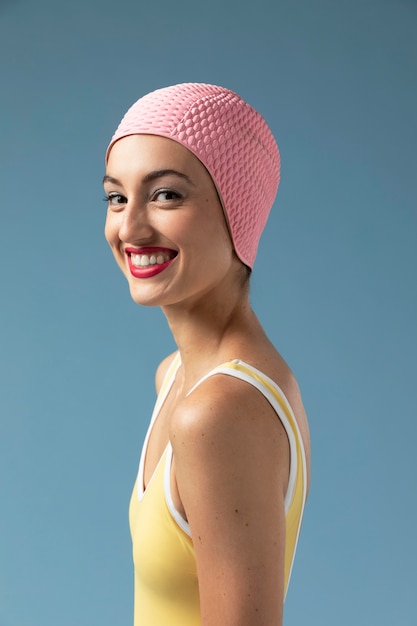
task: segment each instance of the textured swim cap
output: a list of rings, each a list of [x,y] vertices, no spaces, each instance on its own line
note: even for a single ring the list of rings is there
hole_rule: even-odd
[[[202,162],[210,174],[217,189],[225,214],[236,253],[242,262],[252,268],[255,258],[259,241],[277,192],[280,175],[280,158],[277,144],[263,117],[235,93],[222,87],[199,83],[184,83],[156,90],[139,99],[125,114],[111,141],[106,154],[106,161],[114,142],[126,136],[136,134],[151,134],[169,138],[185,146]]]

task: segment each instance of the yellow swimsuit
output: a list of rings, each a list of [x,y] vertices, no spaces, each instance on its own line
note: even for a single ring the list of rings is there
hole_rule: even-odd
[[[133,548],[135,588],[134,605],[134,626],[197,626],[201,624],[195,556],[189,525],[176,510],[170,492],[170,476],[172,449],[169,442],[145,491],[143,477],[145,455],[152,426],[172,386],[180,361],[178,354],[170,366],[157,399],[141,455],[138,475],[130,502],[129,517]],[[258,389],[273,407],[286,430],[290,446],[290,471],[288,488],[285,500],[286,524],[285,569],[285,592],[287,591],[306,498],[306,463],[302,439],[293,412],[284,395],[277,385],[263,373],[242,361],[235,360],[217,367],[200,380],[189,393],[208,377],[217,374],[225,374],[244,380]]]

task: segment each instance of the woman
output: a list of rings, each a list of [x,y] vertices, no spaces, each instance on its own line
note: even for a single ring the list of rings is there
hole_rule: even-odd
[[[277,626],[282,623],[282,612],[309,481],[309,437],[307,421],[295,378],[265,334],[249,303],[249,277],[260,237],[278,188],[280,159],[275,141],[263,118],[236,94],[218,86],[187,83],[158,90],[138,100],[125,115],[109,145],[104,181],[108,210],[104,234],[127,281],[133,301],[144,306],[161,306],[179,350],[161,362],[156,373],[157,401],[143,449],[130,507],[130,517],[135,573],[135,626]]]

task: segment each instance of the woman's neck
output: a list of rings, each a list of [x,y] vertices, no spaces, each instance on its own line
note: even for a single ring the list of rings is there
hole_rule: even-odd
[[[248,291],[248,286],[233,289],[217,290],[191,303],[163,307],[163,311],[166,317],[175,341],[181,356],[183,385],[184,389],[191,385],[209,369],[217,365],[222,361],[239,357],[235,352],[241,342],[245,341],[247,334],[260,326],[258,321],[250,306]]]

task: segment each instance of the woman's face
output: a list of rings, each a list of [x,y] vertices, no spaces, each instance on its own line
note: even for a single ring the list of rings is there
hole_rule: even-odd
[[[239,261],[235,255],[219,199],[211,177],[198,159],[183,146],[167,138],[150,135],[132,135],[116,141],[110,152],[104,182],[108,205],[105,235],[117,262],[128,281],[132,298],[137,304],[165,306],[182,303],[192,304],[221,285]]]

